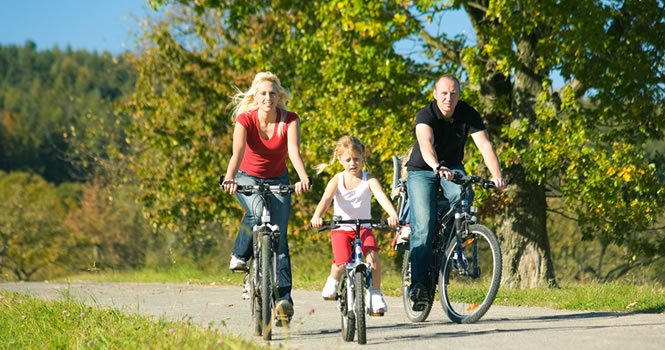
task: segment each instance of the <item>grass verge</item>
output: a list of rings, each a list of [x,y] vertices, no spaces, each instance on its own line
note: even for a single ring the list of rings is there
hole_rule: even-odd
[[[263,345],[253,343],[224,333],[224,329],[211,324],[204,328],[198,327],[191,322],[185,321],[170,322],[163,319],[155,320],[149,317],[129,314],[110,308],[100,308],[85,305],[64,294],[62,300],[50,301],[34,298],[29,295],[6,292],[0,292],[0,348],[11,349],[98,349],[102,348],[131,349],[141,348],[162,349],[268,349]]]

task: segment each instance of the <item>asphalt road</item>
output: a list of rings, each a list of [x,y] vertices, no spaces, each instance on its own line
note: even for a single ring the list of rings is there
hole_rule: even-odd
[[[274,328],[271,345],[295,349],[347,349],[351,348],[414,349],[452,348],[477,349],[665,349],[665,314],[651,314],[572,311],[525,307],[509,307],[494,305],[479,322],[469,325],[454,324],[448,320],[438,301],[426,322],[413,324],[406,318],[400,298],[388,297],[389,312],[383,317],[367,317],[367,344],[347,343],[341,339],[339,314],[334,301],[323,301],[318,292],[297,290],[292,293],[295,301],[295,315],[290,329]],[[113,306],[125,311],[173,319],[191,318],[194,322],[206,325],[211,321],[224,324],[229,332],[262,342],[262,338],[252,336],[249,302],[242,299],[240,287],[174,284],[126,283],[36,283],[0,283],[0,289],[27,293],[50,299],[59,299],[65,290],[88,303],[100,306]]]

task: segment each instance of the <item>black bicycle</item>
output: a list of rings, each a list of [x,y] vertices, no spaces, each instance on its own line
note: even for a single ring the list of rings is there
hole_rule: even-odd
[[[370,289],[372,285],[372,278],[371,276],[372,268],[370,264],[362,260],[362,249],[360,237],[361,225],[368,224],[375,228],[388,228],[386,220],[364,219],[341,220],[340,218],[335,217],[328,221],[323,221],[323,228],[319,229],[319,232],[337,228],[341,224],[355,224],[355,239],[350,240],[353,258],[351,262],[347,262],[345,271],[340,284],[340,292],[337,298],[339,302],[338,309],[340,310],[341,318],[342,336],[345,341],[349,342],[353,341],[356,331],[358,335],[357,340],[358,344],[366,344],[366,326],[365,311],[372,316],[383,316],[383,313],[373,313],[371,307],[365,303],[365,291]]]
[[[246,273],[246,279],[249,285],[249,294],[251,310],[254,322],[255,335],[262,335],[265,340],[271,340],[272,321],[276,319],[277,325],[287,326],[290,322],[290,316],[274,313],[275,305],[275,295],[277,295],[277,254],[280,232],[278,226],[270,223],[269,197],[272,193],[284,195],[295,192],[294,185],[276,185],[260,184],[258,185],[238,185],[237,192],[247,195],[258,193],[263,202],[263,209],[260,224],[253,227],[253,256],[251,269],[236,271]],[[224,179],[220,178],[220,187]]]
[[[468,202],[468,189],[475,184],[487,189],[496,187],[491,181],[477,176],[464,176],[456,173],[451,181],[462,186],[462,196],[460,201],[452,207],[445,201],[439,201],[435,232],[432,244],[433,264],[429,270],[427,278],[431,281],[427,300],[413,302],[409,297],[409,288],[411,284],[411,266],[408,242],[394,247],[399,250],[404,250],[402,270],[402,296],[404,308],[409,319],[414,322],[422,322],[428,317],[433,304],[437,283],[439,287],[440,301],[450,320],[456,323],[474,323],[486,313],[494,301],[500,285],[502,262],[500,246],[494,233],[485,226],[478,224],[475,214],[478,210]],[[401,183],[401,189],[397,188],[399,170],[402,162],[395,156],[393,162],[395,169],[393,181],[394,193],[393,199],[397,198],[397,206],[400,216],[405,208],[407,194],[405,185]]]

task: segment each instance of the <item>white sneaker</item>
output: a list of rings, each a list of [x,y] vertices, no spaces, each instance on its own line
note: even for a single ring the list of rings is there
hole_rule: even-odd
[[[230,270],[247,270],[247,262],[244,260],[235,256],[236,255],[232,255],[231,258],[230,264],[229,266]]]
[[[368,307],[371,307],[372,313],[377,314],[382,314],[388,311],[388,308],[383,297],[382,293],[380,289],[376,290],[369,290],[366,298],[369,302]]]
[[[402,226],[399,231],[399,239],[406,241],[408,241],[410,237],[412,231],[409,225],[404,225],[406,226]]]
[[[332,276],[329,276],[325,285],[322,291],[322,295],[323,299],[328,300],[336,300],[337,296],[337,290],[340,282],[339,280],[335,280]]]

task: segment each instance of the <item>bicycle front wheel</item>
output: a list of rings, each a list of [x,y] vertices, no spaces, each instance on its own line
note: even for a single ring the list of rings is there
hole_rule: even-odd
[[[356,271],[354,280],[355,306],[354,308],[355,312],[356,323],[358,336],[357,339],[358,344],[366,344],[365,301],[364,303],[365,287],[365,275],[364,271]]]
[[[441,304],[451,321],[458,323],[473,323],[480,319],[488,310],[494,301],[500,284],[502,263],[500,247],[497,239],[493,232],[483,225],[470,225],[469,233],[462,237],[462,242],[459,246],[455,239],[446,251],[439,278],[439,289]]]
[[[270,235],[262,235],[261,248],[261,289],[262,309],[263,331],[263,336],[264,340],[271,340],[271,334],[272,308],[273,304],[272,295],[272,286],[271,281],[272,277],[271,260],[271,239]]]
[[[339,300],[341,316],[341,325],[342,329],[341,333],[344,341],[349,342],[354,341],[355,331],[355,317],[354,313],[351,309],[351,296],[348,292],[349,288],[348,289],[347,283],[349,283],[349,279],[344,276],[342,276],[341,286],[340,291]]]

